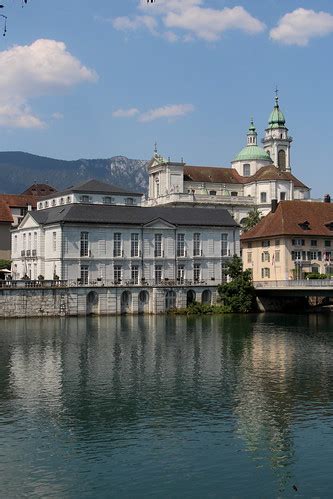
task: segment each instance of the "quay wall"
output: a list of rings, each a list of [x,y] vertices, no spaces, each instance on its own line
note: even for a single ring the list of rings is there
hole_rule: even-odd
[[[215,303],[217,298],[217,286],[184,286],[165,288],[167,287],[121,287],[117,286],[109,287],[83,286],[81,287],[47,287],[25,288],[5,287],[0,289],[0,318],[38,317],[49,316],[75,316],[98,315],[145,314],[158,314],[167,312],[170,308],[184,308],[192,301],[203,303]]]

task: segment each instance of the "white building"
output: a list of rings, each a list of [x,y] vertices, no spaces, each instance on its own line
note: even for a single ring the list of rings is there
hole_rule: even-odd
[[[14,279],[26,277],[34,280],[41,276],[48,280],[58,278],[85,284],[99,282],[111,285],[119,284],[138,285],[146,284],[157,285],[163,281],[178,284],[194,283],[199,284],[205,282],[213,286],[226,279],[225,268],[228,257],[240,253],[239,242],[239,228],[227,210],[194,210],[190,208],[158,207],[140,207],[141,194],[128,192],[97,181],[90,181],[39,201],[36,211],[27,213],[18,228],[12,231],[12,270]]]
[[[246,217],[250,209],[256,206],[264,216],[269,213],[272,200],[298,200],[309,199],[311,190],[292,174],[290,148],[292,139],[289,135],[284,116],[279,107],[278,97],[276,97],[274,108],[270,116],[263,143],[263,148],[258,146],[256,129],[252,119],[247,135],[247,144],[233,160],[230,168],[195,166],[188,165],[183,162],[177,163],[165,159],[158,154],[156,149],[153,157],[148,166],[149,178],[148,206],[159,206],[157,205],[227,208],[239,224]]]

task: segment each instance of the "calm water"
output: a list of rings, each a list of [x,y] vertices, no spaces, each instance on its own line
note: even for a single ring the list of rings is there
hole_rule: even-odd
[[[328,498],[333,496],[333,319],[329,316],[254,315],[249,317],[235,316],[190,319],[182,317],[165,317],[14,320],[0,322],[0,497],[101,498],[263,498],[286,497]]]

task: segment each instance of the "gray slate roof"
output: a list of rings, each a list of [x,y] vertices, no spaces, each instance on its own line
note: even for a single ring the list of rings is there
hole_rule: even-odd
[[[63,191],[46,196],[42,199],[49,199],[57,196],[57,197],[74,193],[100,194],[109,195],[116,194],[132,196],[141,196],[144,194],[140,193],[131,192],[117,186],[103,182],[93,179],[92,180],[86,181],[80,184],[70,187]]]
[[[145,225],[157,219],[162,219],[171,224],[178,226],[216,226],[237,227],[238,225],[226,209],[190,208],[164,207],[142,207],[112,206],[92,204],[71,204],[42,210],[29,212],[32,217],[40,224],[45,225],[55,223],[101,224],[124,225]]]

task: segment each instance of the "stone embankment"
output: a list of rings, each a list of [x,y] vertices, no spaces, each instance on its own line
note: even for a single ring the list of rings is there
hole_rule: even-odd
[[[115,315],[126,314],[155,314],[164,313],[171,309],[178,308],[183,308],[194,301],[210,304],[216,302],[217,286],[155,286],[67,286],[64,282],[54,283],[44,283],[38,286],[30,286],[26,284],[17,287],[12,282],[0,285],[0,318],[7,318],[53,316]]]

